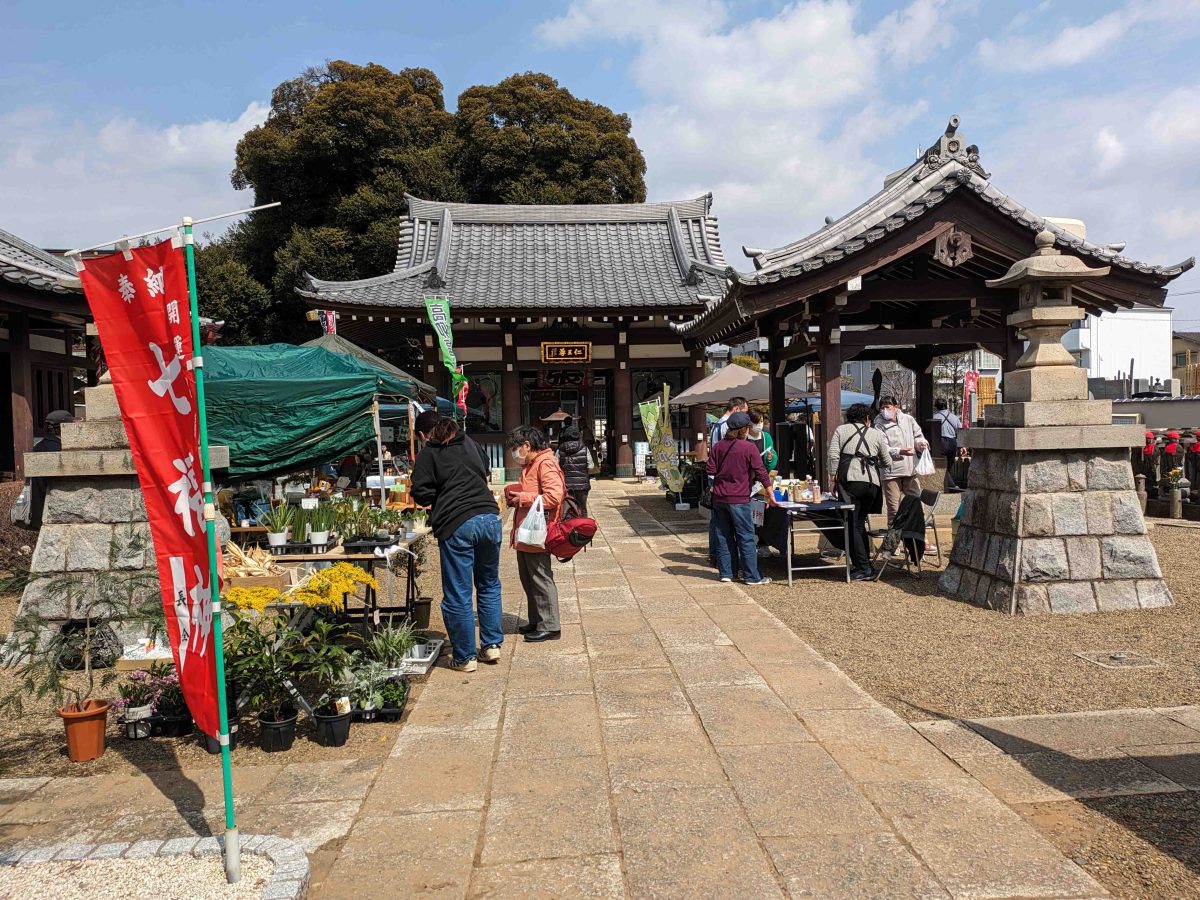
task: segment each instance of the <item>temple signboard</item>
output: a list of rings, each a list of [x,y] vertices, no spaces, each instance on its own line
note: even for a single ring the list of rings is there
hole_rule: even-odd
[[[592,363],[592,343],[583,341],[541,342],[541,363],[546,364],[569,364]]]

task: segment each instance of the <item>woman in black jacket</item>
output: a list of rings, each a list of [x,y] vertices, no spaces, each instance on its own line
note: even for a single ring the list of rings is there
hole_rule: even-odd
[[[428,410],[416,417],[415,428],[425,444],[414,462],[411,491],[416,503],[431,507],[430,525],[439,542],[443,591],[442,614],[453,649],[452,669],[467,672],[475,671],[477,658],[472,586],[477,594],[480,651],[477,657],[488,663],[498,663],[503,639],[499,563],[502,534],[498,506],[488,484],[489,468],[484,450],[458,429],[455,421]]]
[[[577,426],[569,426],[562,431],[557,453],[558,460],[564,474],[567,492],[575,502],[583,516],[587,516],[587,502],[590,489],[590,480],[588,452]]]

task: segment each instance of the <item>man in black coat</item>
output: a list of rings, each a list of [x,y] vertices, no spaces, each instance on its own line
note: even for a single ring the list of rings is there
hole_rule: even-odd
[[[590,491],[590,481],[588,452],[578,427],[572,425],[564,429],[558,446],[557,457],[564,474],[567,492],[577,505],[581,515],[586,516],[588,495]]]

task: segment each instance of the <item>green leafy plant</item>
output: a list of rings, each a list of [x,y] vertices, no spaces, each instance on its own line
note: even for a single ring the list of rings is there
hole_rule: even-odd
[[[408,682],[403,677],[394,677],[385,681],[379,690],[381,707],[398,707],[403,704],[407,696],[409,688]]]
[[[244,692],[250,707],[265,721],[276,722],[291,718],[294,714],[292,685],[304,669],[304,653],[294,632],[287,628],[287,619],[280,615],[263,617],[238,615],[228,633],[227,670]]]
[[[80,709],[100,689],[108,689],[116,680],[119,673],[109,667],[120,652],[120,645],[115,645],[115,625],[127,630],[139,630],[155,640],[166,638],[165,619],[156,576],[149,572],[107,571],[88,578],[70,572],[36,580],[33,585],[40,595],[31,609],[16,618],[4,649],[4,661],[9,667],[16,685],[0,699],[0,710],[21,717],[26,700],[51,701],[55,709]],[[150,541],[146,535],[131,528],[115,533],[109,545],[110,558],[133,558],[146,551]],[[70,628],[63,625],[60,616],[50,617],[41,610],[67,610]]]
[[[311,522],[311,511],[303,507],[296,507],[293,511],[293,516],[291,525],[292,529],[292,540],[295,542],[304,542],[307,538],[307,532]]]
[[[334,504],[329,502],[322,502],[314,509],[310,511],[309,523],[311,530],[319,532],[327,532],[332,530],[335,524],[336,514],[336,508]]]
[[[281,502],[272,506],[258,517],[258,523],[267,528],[270,533],[283,533],[292,525],[294,518],[294,510],[285,502]]]
[[[383,628],[375,632],[364,643],[364,651],[368,657],[388,668],[398,668],[402,663],[406,653],[416,642],[416,635],[411,625],[404,623],[394,627],[390,618],[388,624]]]
[[[380,708],[383,704],[382,687],[388,680],[389,676],[386,667],[378,661],[364,658],[359,654],[355,654],[352,675],[352,682],[349,687],[349,696],[352,703],[361,709]]]
[[[336,701],[348,693],[353,681],[353,657],[349,650],[340,642],[348,636],[346,627],[331,621],[318,619],[300,642],[299,648],[302,652],[300,667],[305,677],[312,683],[319,694],[312,707],[321,714],[330,714],[334,711]]]

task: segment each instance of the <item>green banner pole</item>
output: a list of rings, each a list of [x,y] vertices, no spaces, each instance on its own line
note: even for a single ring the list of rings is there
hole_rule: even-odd
[[[240,882],[240,845],[235,816],[230,753],[221,603],[218,577],[215,510],[211,477],[205,395],[203,362],[201,347],[194,255],[193,222],[190,216],[182,219],[187,272],[193,348],[192,363],[196,385],[200,446],[203,476],[204,514],[206,524],[213,623],[216,682],[219,718],[219,733],[226,826],[224,852],[225,869],[228,883]]]

